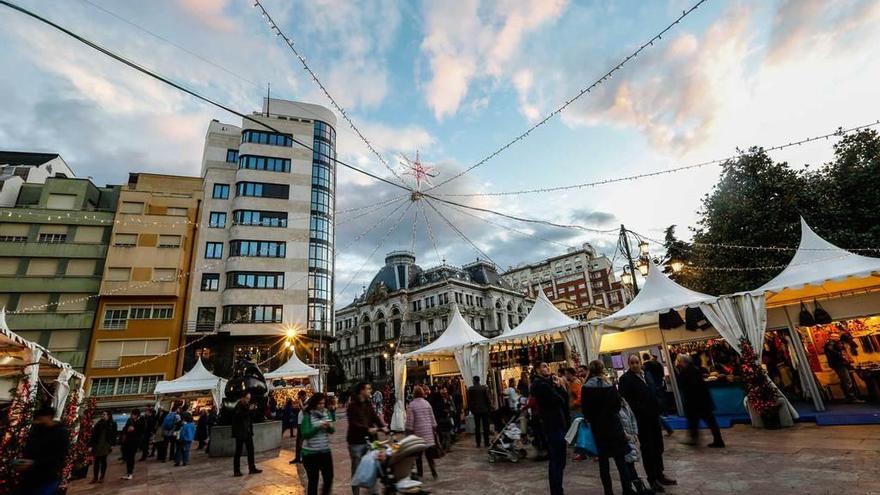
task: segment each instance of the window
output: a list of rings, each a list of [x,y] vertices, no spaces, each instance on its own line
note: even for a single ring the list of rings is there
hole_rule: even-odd
[[[333,242],[333,223],[327,218],[316,216],[312,216],[310,220],[310,238],[329,242]],[[405,285],[402,283],[401,287]]]
[[[161,375],[146,376],[98,378],[92,378],[90,395],[97,396],[108,396],[148,394],[153,394],[157,382],[162,379]]]
[[[330,270],[332,260],[331,251],[328,245],[322,244],[309,244],[309,267],[319,269]]]
[[[48,197],[46,209],[52,209],[73,210],[75,207],[76,199],[76,195],[64,194],[52,194],[50,193]]]
[[[162,281],[167,282],[176,280],[178,273],[176,268],[153,268],[153,281]]]
[[[269,289],[284,289],[284,272],[229,272],[227,275],[227,288]]]
[[[101,227],[94,227],[80,226],[76,228],[73,242],[78,243],[82,243],[95,244],[102,243],[104,236],[105,228]]]
[[[201,286],[201,291],[219,291],[219,283],[220,275],[217,273],[205,273],[202,275]]]
[[[123,201],[120,210],[122,213],[131,214],[144,214],[144,202],[131,202]]]
[[[291,163],[290,159],[261,156],[247,155],[242,155],[239,160],[239,168],[241,169],[260,170],[278,172],[290,172],[290,167]]]
[[[284,258],[286,254],[286,243],[282,241],[256,241],[234,240],[230,242],[230,256],[261,257],[267,257]]]
[[[216,307],[199,307],[197,311],[196,331],[213,331],[216,319]]]
[[[287,227],[287,222],[288,216],[287,212],[264,211],[256,210],[237,210],[233,212],[233,219],[234,223],[242,225],[273,227]]]
[[[128,267],[112,267],[107,270],[107,274],[106,279],[109,281],[127,281],[130,279],[130,275],[131,269]]]
[[[29,234],[29,224],[8,223],[0,224],[0,242],[26,242]]]
[[[311,196],[311,210],[318,213],[323,213],[329,215],[333,213],[332,195],[328,192],[320,189],[313,189]]]
[[[230,186],[227,184],[222,184],[216,183],[218,184],[214,184],[213,188],[212,199],[229,199]]]
[[[221,259],[223,255],[223,242],[207,242],[206,245],[205,259]]]
[[[29,276],[56,276],[58,269],[58,259],[52,258],[33,258],[29,261],[26,274]]]
[[[152,313],[152,319],[173,319],[173,306],[154,306]]]
[[[332,191],[333,190],[334,182],[333,172],[329,166],[323,163],[315,162],[312,167],[312,185],[322,187]]]
[[[326,123],[321,121],[315,120],[314,123],[314,136],[321,139],[325,140],[331,143],[335,143],[335,131],[333,127]]]
[[[132,306],[129,310],[129,318],[133,320],[138,320],[151,319],[152,311],[152,306]]]
[[[312,299],[330,300],[330,291],[331,287],[330,276],[326,274],[312,273],[309,276],[308,297]]]
[[[223,307],[223,323],[280,323],[282,320],[282,305],[233,305]]]
[[[166,214],[170,216],[187,216],[188,212],[188,208],[176,207],[171,207],[167,208]]]
[[[419,336],[421,335],[421,322],[415,322],[414,328],[415,332],[416,335]]]
[[[264,144],[268,145],[292,147],[293,141],[291,134],[284,134],[261,131],[249,130],[244,130],[242,133],[242,143],[247,143]]]
[[[42,243],[46,243],[55,244],[65,243],[67,239],[67,234],[55,233],[49,234],[48,232],[39,234],[38,242]]]
[[[71,276],[94,276],[97,263],[97,261],[93,259],[83,259],[81,260],[69,260],[66,271],[66,275]]]
[[[227,213],[223,212],[211,212],[209,216],[209,228],[224,228],[226,224]]]
[[[283,184],[262,183],[248,182],[237,182],[236,187],[237,195],[248,197],[260,197],[282,199],[289,199],[289,185]]]
[[[137,245],[138,234],[118,233],[114,237],[114,246],[121,247],[133,247]]]
[[[109,307],[105,309],[104,317],[102,324],[102,328],[107,329],[123,329],[127,326],[128,308],[119,308]]]
[[[179,248],[181,244],[181,235],[160,235],[158,241],[158,247],[163,248]]]
[[[235,149],[227,149],[226,160],[226,162],[231,163],[237,163],[238,161],[239,154],[239,150]]]

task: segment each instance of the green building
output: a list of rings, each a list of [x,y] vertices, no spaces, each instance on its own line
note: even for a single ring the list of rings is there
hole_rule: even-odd
[[[6,306],[8,326],[16,333],[49,349],[55,356],[82,371],[86,362],[106,254],[115,216],[115,212],[120,186],[97,187],[88,179],[71,178],[59,173],[44,179],[41,183],[21,183],[14,206],[0,207],[0,306]]]

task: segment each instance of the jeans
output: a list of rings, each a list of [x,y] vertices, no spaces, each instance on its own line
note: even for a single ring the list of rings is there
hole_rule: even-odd
[[[299,426],[296,426],[296,434],[297,432],[295,443],[295,459],[299,460],[302,459],[301,454],[303,442],[303,438]]]
[[[488,448],[489,442],[489,413],[481,414],[473,413],[475,428],[476,447],[480,447],[481,443],[481,430],[482,432],[482,440]]]
[[[254,458],[254,449],[253,438],[249,436],[249,437],[243,439],[239,438],[235,439],[234,469],[234,473],[240,473],[240,459],[243,447],[247,449],[247,458],[249,471],[257,470]]]
[[[104,478],[106,473],[107,467],[107,455],[102,456],[94,456],[93,473],[93,479],[95,480]]]
[[[621,484],[625,493],[631,493],[632,489],[632,483],[633,479],[628,465],[625,461],[625,455],[620,455],[613,458],[620,477]],[[613,493],[610,471],[610,458],[606,455],[600,454],[598,457],[600,477],[605,493],[609,494]]]
[[[567,447],[564,436],[566,431],[553,429],[546,432],[549,462],[548,469],[549,486],[551,495],[563,495],[563,482],[564,470],[566,465]]]
[[[307,474],[307,495],[318,495],[318,489],[319,473],[323,480],[322,495],[331,495],[333,479],[333,464],[331,452],[326,452],[322,452],[310,454],[303,457],[303,464]]]
[[[833,369],[840,379],[840,385],[846,400],[852,400],[856,398],[853,388],[853,383],[848,366],[840,366]]]
[[[368,444],[361,444],[353,445],[349,444],[348,448],[351,464],[351,474],[353,478],[362,458],[368,451]],[[358,495],[360,491],[358,487],[353,486],[352,491],[353,495]]]
[[[123,457],[126,463],[126,474],[133,474],[135,462],[135,458],[138,449],[138,445],[123,444],[121,449]]]
[[[190,454],[191,442],[188,441],[178,440],[176,453],[175,460],[175,465],[181,465],[179,464],[188,465],[190,458]]]

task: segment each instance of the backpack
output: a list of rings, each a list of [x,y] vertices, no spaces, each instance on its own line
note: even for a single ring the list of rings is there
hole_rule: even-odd
[[[165,417],[162,424],[162,427],[166,435],[170,436],[175,429],[176,424],[178,423],[179,417],[176,412],[169,412]]]

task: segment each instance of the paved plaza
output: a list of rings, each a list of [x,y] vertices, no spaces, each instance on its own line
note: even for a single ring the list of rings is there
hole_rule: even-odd
[[[678,444],[679,432],[667,442],[666,465],[668,474],[679,481],[679,485],[668,490],[669,494],[690,494],[717,495],[735,493],[762,494],[790,493],[807,494],[880,494],[880,425],[862,426],[820,427],[812,424],[800,424],[791,429],[776,431],[756,430],[742,424],[723,431],[728,448],[724,450],[696,449]],[[258,455],[257,460],[263,474],[232,478],[231,459],[209,459],[203,452],[193,451],[193,460],[188,467],[173,467],[173,463],[160,464],[153,460],[137,464],[134,481],[118,480],[125,466],[114,457],[103,485],[89,485],[87,480],[75,481],[69,493],[94,495],[189,494],[222,495],[262,495],[303,494],[304,471],[301,466],[291,466],[293,441],[286,438],[282,450]],[[485,452],[472,447],[472,438],[468,436],[458,442],[451,453],[438,461],[439,480],[426,480],[427,487],[436,494],[478,494],[521,495],[547,493],[546,463],[525,460],[517,464],[488,464]],[[573,494],[601,493],[597,464],[588,461],[568,464],[565,479],[566,492]],[[336,475],[333,494],[349,494],[349,465],[343,434],[337,433],[334,439],[334,456]],[[340,420],[339,431],[345,432],[345,420]]]

